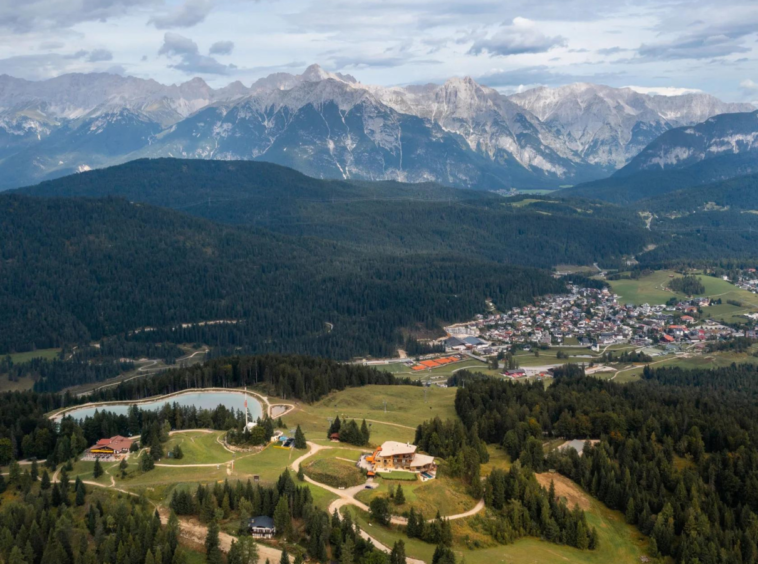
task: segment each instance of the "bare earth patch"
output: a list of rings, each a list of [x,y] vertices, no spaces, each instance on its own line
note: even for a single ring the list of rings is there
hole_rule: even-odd
[[[551,479],[553,482],[557,498],[565,498],[570,509],[577,505],[583,510],[588,510],[592,507],[588,496],[580,489],[578,485],[568,478],[557,473],[544,473],[535,475],[538,481],[546,489],[550,487]]]

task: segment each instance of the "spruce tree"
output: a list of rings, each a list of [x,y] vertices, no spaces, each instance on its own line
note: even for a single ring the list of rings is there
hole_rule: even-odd
[[[405,499],[403,490],[401,485],[398,485],[398,486],[395,492],[394,499],[394,503],[397,505],[402,505],[405,503]]]
[[[95,479],[99,478],[103,473],[103,469],[101,464],[100,463],[99,459],[96,459],[93,471],[93,475]]]
[[[403,540],[399,540],[394,543],[392,550],[390,554],[390,560],[389,564],[406,564],[405,544]]]
[[[276,530],[286,538],[290,536],[292,526],[291,521],[291,517],[288,497],[285,495],[280,497],[275,509],[273,517]]]
[[[355,560],[354,551],[354,542],[351,536],[347,536],[342,548],[340,559],[340,564],[354,564]]]
[[[48,473],[46,469],[42,471],[41,482],[41,490],[46,490],[50,489],[51,485],[50,478]]]
[[[370,432],[365,419],[363,419],[361,427],[361,434],[363,439],[363,443],[361,444],[368,444],[370,437]]]
[[[75,492],[76,496],[75,499],[75,503],[78,507],[84,505],[85,500],[86,490],[79,476],[77,476],[75,483]]]
[[[294,440],[294,447],[297,449],[307,449],[307,443],[306,438],[299,424],[296,429]]]
[[[206,562],[209,564],[223,564],[223,558],[220,550],[219,531],[219,525],[216,519],[213,519],[208,526],[207,534],[205,542],[206,554]]]
[[[38,464],[36,459],[35,458],[32,462],[31,466],[30,475],[32,479],[32,481],[37,481],[39,474]]]

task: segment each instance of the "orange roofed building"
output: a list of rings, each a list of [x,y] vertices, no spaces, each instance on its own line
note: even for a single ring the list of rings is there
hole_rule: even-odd
[[[88,450],[91,455],[104,455],[108,456],[119,455],[128,453],[134,441],[131,439],[118,435],[113,437],[98,440],[96,444]]]

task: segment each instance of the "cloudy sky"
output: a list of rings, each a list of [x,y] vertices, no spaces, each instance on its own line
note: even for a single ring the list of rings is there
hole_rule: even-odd
[[[198,75],[215,87],[239,80],[246,84],[274,72],[301,72],[308,64],[317,63],[328,70],[350,73],[363,82],[388,85],[443,81],[452,76],[467,75],[507,93],[535,85],[553,86],[579,81],[671,92],[694,89],[713,93],[729,101],[758,101],[758,8],[753,0],[215,0],[0,0],[0,73],[36,80],[71,72],[108,71],[176,84]]]

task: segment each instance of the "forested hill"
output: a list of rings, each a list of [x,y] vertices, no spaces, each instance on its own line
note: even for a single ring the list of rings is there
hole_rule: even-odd
[[[487,297],[503,308],[532,300],[535,295],[561,291],[565,288],[544,271],[501,265],[452,253],[401,257],[349,249],[334,243],[279,235],[256,229],[225,226],[172,211],[118,199],[44,199],[4,194],[0,199],[0,353],[84,342],[119,334],[129,339],[153,342],[203,342],[217,349],[248,352],[279,351],[306,353],[339,358],[370,354],[391,355],[404,338],[402,329],[435,329],[443,322],[463,319],[481,311]],[[234,320],[234,324],[178,326],[208,320]],[[154,330],[133,332],[147,326]]]
[[[79,174],[23,189],[23,193],[44,196],[122,196],[128,199],[171,208],[219,222],[261,227],[283,234],[316,237],[346,244],[364,250],[399,254],[418,253],[450,253],[496,261],[549,268],[557,264],[591,264],[595,262],[612,262],[641,250],[650,242],[650,235],[635,212],[607,204],[518,198],[505,199],[495,194],[448,188],[432,184],[405,184],[393,182],[348,182],[313,179],[287,168],[268,163],[158,159],[137,161],[106,169]]]
[[[586,198],[601,200],[618,204],[624,204],[696,187],[744,175],[754,174],[756,169],[756,157],[754,153],[745,154],[729,154],[692,164],[684,168],[660,170],[645,170],[623,175],[616,174],[608,178],[585,183],[559,191],[563,197]]]
[[[734,178],[723,181],[683,190],[679,190],[634,203],[636,208],[656,213],[687,212],[705,211],[710,209],[754,211],[758,209],[758,173]]]

